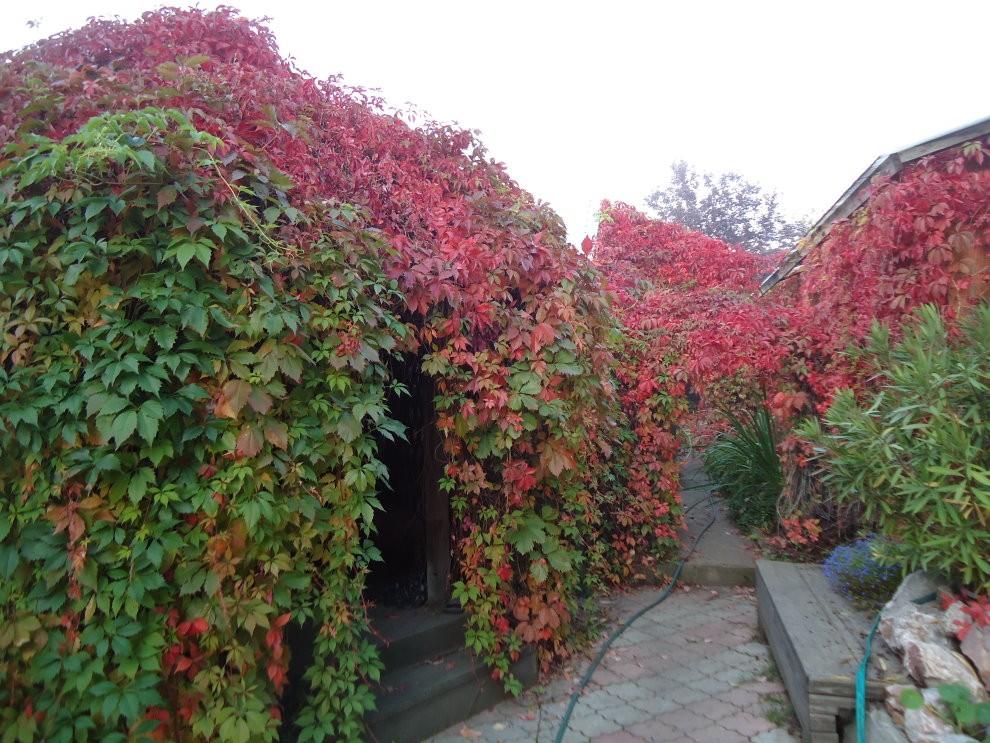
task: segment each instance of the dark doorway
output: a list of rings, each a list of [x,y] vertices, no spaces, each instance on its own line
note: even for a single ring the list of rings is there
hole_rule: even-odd
[[[420,371],[418,358],[408,357],[393,366],[394,378],[403,383],[408,391],[407,395],[392,395],[389,401],[391,414],[406,426],[407,440],[379,438],[379,456],[389,471],[389,484],[380,489],[379,497],[383,508],[375,516],[376,533],[373,538],[383,560],[372,564],[366,580],[365,597],[378,605],[400,608],[443,604],[447,601],[450,564],[450,517],[447,497],[439,488],[443,458],[434,405],[435,390],[432,380]]]

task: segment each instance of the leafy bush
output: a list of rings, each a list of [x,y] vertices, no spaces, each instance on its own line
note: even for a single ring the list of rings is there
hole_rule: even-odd
[[[728,413],[732,431],[718,436],[705,452],[704,463],[713,485],[724,494],[731,514],[740,527],[762,529],[775,525],[777,517],[777,501],[783,486],[783,475],[777,450],[777,429],[770,412],[764,406],[753,410],[745,410],[739,415]]]
[[[842,499],[863,503],[866,517],[876,522],[882,534],[892,542],[891,560],[900,560],[908,571],[920,568],[941,573],[982,593],[990,586],[990,563],[985,546],[990,543],[990,364],[990,304],[984,303],[960,321],[958,332],[949,333],[938,309],[931,305],[922,306],[900,342],[892,345],[889,329],[875,324],[867,348],[882,387],[861,404],[851,389],[840,390],[822,425],[811,420],[802,431],[819,446],[826,480]]]
[[[841,545],[835,548],[824,562],[823,569],[826,578],[833,589],[858,606],[871,609],[878,608],[888,601],[898,587],[903,571],[899,565],[885,564],[878,559],[878,555],[883,553],[884,543],[869,535],[850,544]]]
[[[219,139],[198,130],[177,110],[145,109],[95,116],[60,142],[34,135],[8,148],[0,175],[9,190],[0,207],[0,321],[7,332],[0,350],[0,418],[5,440],[0,472],[0,614],[17,630],[0,638],[0,719],[4,728],[36,729],[45,740],[124,740],[123,732],[220,740],[277,739],[279,697],[287,681],[286,624],[293,619],[335,628],[317,637],[315,654],[332,661],[308,671],[309,701],[299,720],[311,737],[359,738],[362,712],[374,702],[365,682],[381,670],[362,614],[339,620],[343,607],[360,603],[364,548],[385,467],[376,459],[375,434],[391,438],[402,431],[385,409],[389,383],[386,359],[409,332],[387,308],[396,298],[375,257],[381,246],[354,210],[339,206],[312,213],[322,230],[304,257],[274,236],[275,222],[289,223],[279,172],[233,159],[226,165],[248,169],[237,187],[217,188]],[[328,715],[344,696],[351,706],[346,714]]]

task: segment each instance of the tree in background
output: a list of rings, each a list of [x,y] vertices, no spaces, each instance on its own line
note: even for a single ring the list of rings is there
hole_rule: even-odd
[[[776,192],[767,190],[735,173],[712,174],[707,172],[700,174],[683,160],[671,164],[672,177],[669,186],[653,191],[646,199],[646,203],[662,220],[677,223],[712,237],[757,253],[765,253],[793,246],[806,232],[810,226],[808,219],[790,220],[782,213]]]

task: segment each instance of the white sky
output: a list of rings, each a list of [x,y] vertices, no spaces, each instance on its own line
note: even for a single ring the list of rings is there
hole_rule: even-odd
[[[985,33],[990,21],[989,0],[853,0],[614,0],[599,2],[540,0],[351,0],[347,2],[311,0],[228,0],[250,18],[268,16],[282,52],[316,78],[342,72],[347,83],[377,89],[394,104],[413,103],[439,120],[478,130],[492,157],[505,163],[518,183],[561,213],[574,243],[595,230],[593,215],[603,197],[638,205],[654,187],[667,184],[671,162],[682,158],[701,170],[734,171],[777,191],[790,213],[818,218],[877,156],[989,116]],[[6,5],[0,31],[0,49],[12,49],[85,22],[86,16],[120,16],[128,21],[159,4],[106,0],[39,0]]]

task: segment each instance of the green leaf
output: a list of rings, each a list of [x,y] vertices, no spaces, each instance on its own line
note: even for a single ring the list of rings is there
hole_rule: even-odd
[[[906,709],[921,709],[924,705],[924,698],[918,690],[913,688],[911,689],[904,689],[901,693],[901,701]]]
[[[184,269],[190,260],[196,256],[197,250],[197,244],[194,242],[183,242],[174,248],[174,254],[179,264],[180,268]]]
[[[172,349],[177,339],[177,331],[173,328],[167,325],[157,325],[152,332],[155,341],[162,350],[167,351]]]
[[[7,580],[13,575],[19,563],[19,555],[14,545],[0,544],[0,576]]]
[[[220,587],[220,576],[212,570],[209,570],[206,575],[203,585],[203,590],[207,595],[212,596],[216,594]]]
[[[160,403],[154,400],[149,400],[142,405],[137,415],[137,432],[146,443],[151,444],[157,435],[159,428],[159,424],[163,416],[163,411]]]
[[[124,398],[116,395],[102,393],[90,396],[87,406],[87,416],[97,415],[104,416],[109,416],[119,412],[128,406],[128,401]]]
[[[138,414],[133,410],[129,410],[122,413],[115,418],[110,428],[110,433],[116,444],[116,448],[119,448],[134,432],[137,426]]]
[[[362,434],[362,425],[351,413],[345,413],[338,422],[336,429],[337,433],[345,442],[350,443]]]
[[[89,221],[102,212],[107,207],[108,203],[106,200],[101,199],[90,202],[87,206],[84,213],[84,218]]]
[[[530,567],[530,572],[537,583],[541,584],[546,582],[549,574],[549,569],[547,563],[540,561],[533,563]]]
[[[546,554],[547,561],[555,569],[562,572],[569,571],[572,566],[570,556],[567,551],[560,549],[556,549]]]
[[[546,539],[545,524],[537,515],[531,514],[525,518],[522,524],[515,529],[508,532],[506,539],[522,554],[527,554],[533,551],[536,543],[541,543]]]
[[[136,160],[148,170],[153,172],[155,169],[156,159],[154,155],[150,150],[142,149],[133,152],[134,159]]]
[[[296,382],[300,381],[303,369],[303,364],[299,357],[287,355],[280,361],[280,369],[285,375]]]
[[[131,503],[139,503],[148,491],[148,486],[155,481],[155,472],[149,467],[143,467],[132,475],[130,480],[127,484],[127,496]]]
[[[205,308],[197,305],[188,305],[183,307],[180,313],[180,318],[183,327],[190,327],[201,336],[205,335],[208,325],[208,316]]]

